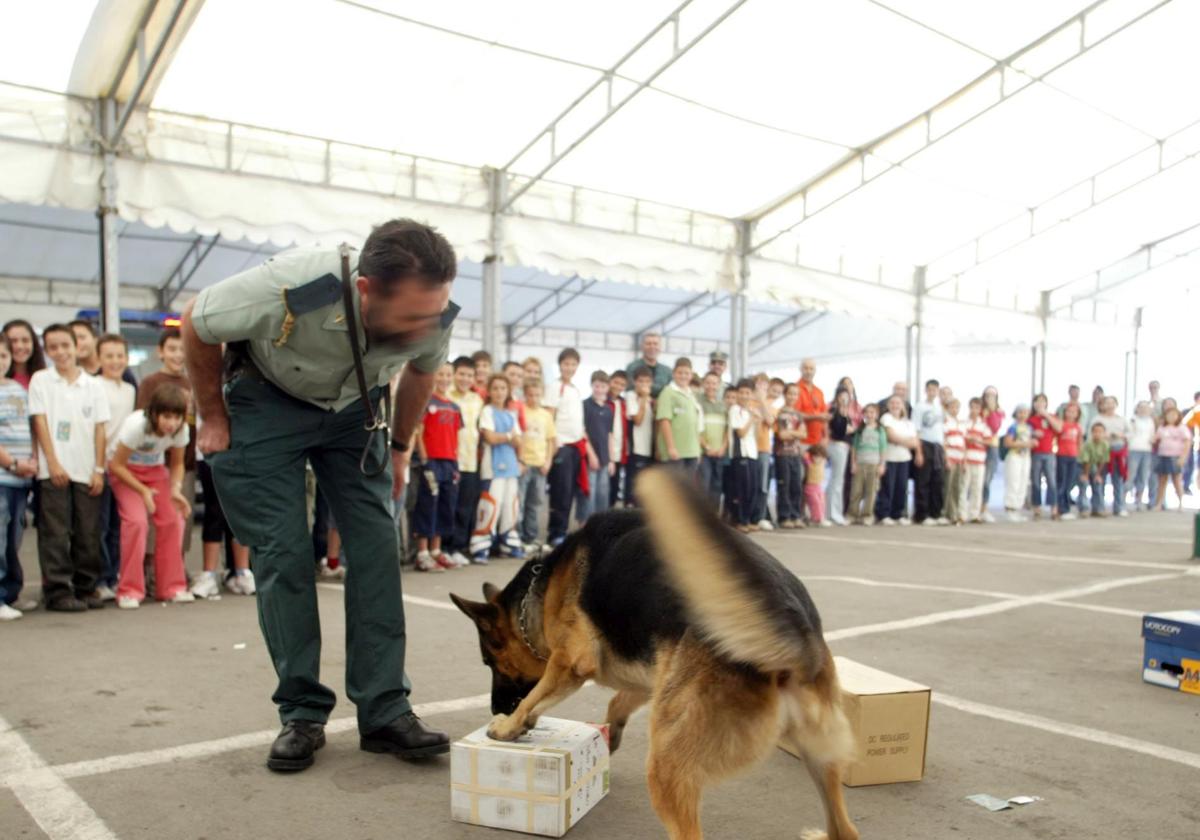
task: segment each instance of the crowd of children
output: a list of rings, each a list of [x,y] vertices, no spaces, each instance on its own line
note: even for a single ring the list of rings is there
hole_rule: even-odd
[[[1053,413],[1044,393],[1006,415],[995,387],[963,401],[934,379],[926,383],[923,398],[913,406],[902,381],[881,401],[861,403],[849,377],[839,380],[831,403],[815,383],[816,364],[804,361],[799,381],[788,383],[763,373],[728,384],[723,353],[713,353],[703,376],[683,357],[670,366],[657,362],[657,337],[647,336],[643,356],[622,370],[593,372],[579,385],[580,353],[568,347],[558,355],[558,375],[548,378],[537,358],[506,362],[497,369],[485,351],[457,358],[440,368],[414,447],[411,525],[417,571],[434,572],[547,550],[563,540],[571,524],[613,506],[636,506],[636,475],[656,463],[689,471],[731,525],[741,531],[850,525],[943,525],[994,521],[987,508],[993,476],[1003,468],[1004,507],[1011,519],[1111,515],[1166,505],[1170,488],[1181,506],[1194,471],[1194,437],[1200,429],[1200,392],[1186,415],[1151,382],[1151,397],[1126,417],[1100,387],[1082,404],[1077,386]],[[209,469],[194,447],[196,423],[178,330],[165,330],[157,346],[162,368],[138,385],[129,368],[127,343],[118,335],[97,336],[90,324],[51,325],[38,336],[26,321],[10,321],[0,337],[0,620],[17,618],[38,603],[21,595],[25,580],[18,554],[31,502],[36,510],[43,599],[50,610],[80,612],[114,601],[123,609],[136,609],[146,597],[145,567],[151,558],[155,599],[178,603],[219,596],[221,589],[245,596],[256,592],[247,549],[237,543],[225,522]],[[314,486],[314,544],[321,575],[343,576],[335,525],[323,518],[319,488]],[[203,570],[189,585],[184,568],[197,477],[203,489]],[[777,509],[768,510],[773,485]]]
[[[256,592],[245,549],[233,544],[213,492],[205,497],[205,572],[189,587],[185,567],[196,472],[191,391],[184,371],[182,343],[178,330],[164,330],[156,348],[163,368],[139,384],[129,369],[127,341],[117,334],[98,336],[89,321],[48,325],[39,336],[28,322],[16,319],[4,325],[0,339],[0,620],[14,620],[40,603],[22,595],[26,578],[18,556],[31,504],[36,516],[42,597],[46,610],[81,613],[113,601],[122,609],[137,609],[146,597],[145,565],[151,557],[155,598],[163,602],[188,603],[199,597],[217,597],[216,562],[222,540],[228,542],[240,561],[232,563],[225,588],[240,595]]]

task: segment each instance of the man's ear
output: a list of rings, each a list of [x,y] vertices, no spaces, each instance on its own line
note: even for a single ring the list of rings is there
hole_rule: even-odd
[[[467,600],[451,593],[449,597],[455,605],[485,633],[492,631],[496,625],[499,615],[498,607],[490,603],[480,603]]]

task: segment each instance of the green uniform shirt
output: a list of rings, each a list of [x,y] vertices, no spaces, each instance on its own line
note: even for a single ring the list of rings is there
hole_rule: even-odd
[[[668,420],[671,424],[675,447],[681,459],[700,457],[700,445],[699,428],[701,413],[700,407],[690,392],[681,391],[673,382],[662,390],[657,399],[655,421]],[[661,432],[657,431],[655,452],[658,460],[663,461],[669,460],[668,448]]]
[[[1081,446],[1078,461],[1085,466],[1108,466],[1110,458],[1110,447],[1107,440],[1089,440]]]
[[[634,388],[636,371],[640,368],[645,367],[651,371],[652,379],[651,396],[657,398],[663,389],[672,381],[673,371],[672,367],[658,362],[652,366],[639,357],[627,365],[625,370],[630,390]]]
[[[298,249],[280,253],[253,269],[242,272],[202,291],[195,300],[192,322],[200,338],[210,344],[248,340],[252,360],[265,377],[288,394],[326,410],[338,411],[360,399],[343,303],[340,254],[337,248],[321,249]],[[367,347],[360,318],[356,317],[368,387],[385,385],[409,361],[421,372],[432,373],[446,360],[453,317],[459,309],[452,303],[442,319],[441,327],[419,342],[406,346],[383,345]],[[351,253],[352,274],[357,261],[357,251]],[[357,290],[352,288],[355,307],[359,305]]]
[[[722,400],[711,401],[702,395],[697,399],[703,414],[704,423],[702,437],[705,449],[719,450],[725,445],[728,422],[728,412]]]

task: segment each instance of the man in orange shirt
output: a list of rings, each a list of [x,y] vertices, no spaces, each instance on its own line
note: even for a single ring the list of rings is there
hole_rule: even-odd
[[[793,408],[799,412],[807,430],[803,443],[806,447],[822,442],[826,435],[826,428],[831,417],[823,392],[814,383],[816,368],[815,360],[808,358],[801,361],[801,378],[798,384],[799,396]]]

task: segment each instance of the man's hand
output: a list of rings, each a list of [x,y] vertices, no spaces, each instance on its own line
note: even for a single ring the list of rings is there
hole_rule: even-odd
[[[610,461],[607,466],[607,472],[610,477],[614,475],[616,471],[616,466],[615,462]]]
[[[548,476],[550,470],[551,464],[549,459],[547,459],[546,463],[539,468],[539,472],[544,476]]]
[[[391,449],[391,454],[393,473],[392,497],[394,501],[400,498],[408,481],[409,471],[411,460],[411,450],[401,452]]]
[[[600,465],[597,455],[589,449],[588,456],[588,466],[591,471],[599,471]]]
[[[100,473],[93,472],[89,484],[88,495],[92,497],[96,497],[102,494],[104,489],[104,476]]]
[[[230,431],[229,418],[223,411],[205,418],[197,434],[197,447],[203,454],[208,455],[228,450],[230,443]]]
[[[50,479],[53,486],[60,489],[67,487],[70,483],[70,478],[68,474],[57,461],[52,461],[49,465],[49,469]]]

